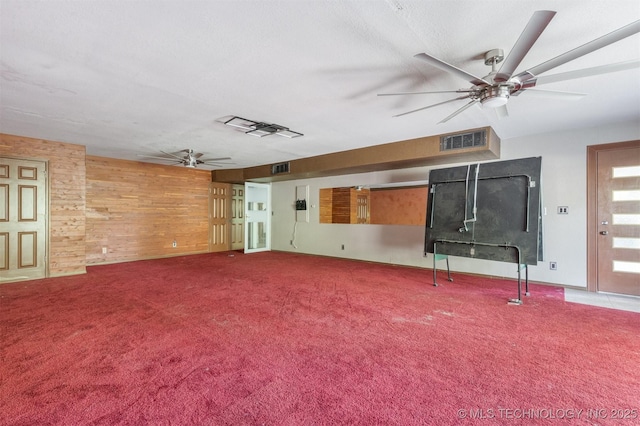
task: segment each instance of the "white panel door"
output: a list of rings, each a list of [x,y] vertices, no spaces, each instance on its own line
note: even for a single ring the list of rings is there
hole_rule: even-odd
[[[250,253],[264,251],[269,251],[271,248],[271,209],[270,205],[271,201],[271,188],[270,184],[263,184],[247,182],[245,185],[245,236],[244,240],[245,244],[244,253]]]

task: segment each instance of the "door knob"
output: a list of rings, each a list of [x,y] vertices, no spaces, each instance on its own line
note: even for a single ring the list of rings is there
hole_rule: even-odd
[[[600,231],[600,234],[603,235],[608,235],[608,231]]]

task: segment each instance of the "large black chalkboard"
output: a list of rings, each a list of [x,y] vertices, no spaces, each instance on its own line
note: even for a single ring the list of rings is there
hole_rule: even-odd
[[[538,260],[542,260],[541,172],[541,156],[514,160],[468,165],[431,171],[429,175],[430,192],[428,198],[425,240],[425,252],[509,262],[527,265],[536,265]]]

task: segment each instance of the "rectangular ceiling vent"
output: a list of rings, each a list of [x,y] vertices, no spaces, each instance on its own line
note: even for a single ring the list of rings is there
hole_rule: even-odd
[[[273,164],[271,167],[271,174],[274,175],[278,174],[289,173],[290,171],[290,162],[282,162],[284,163]]]
[[[442,136],[440,142],[440,151],[445,151],[484,146],[486,146],[487,141],[486,134],[486,129],[478,131],[460,134]]]

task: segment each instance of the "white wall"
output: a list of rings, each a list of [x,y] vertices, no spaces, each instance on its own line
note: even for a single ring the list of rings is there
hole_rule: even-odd
[[[542,156],[543,201],[547,213],[544,217],[544,239],[545,261],[529,268],[529,278],[535,281],[582,287],[586,286],[586,146],[591,145],[640,139],[640,122],[633,122],[608,126],[502,140],[500,160]],[[272,184],[272,249],[430,268],[433,262],[431,255],[424,257],[424,226],[323,224],[319,224],[319,188],[325,188],[424,180],[428,178],[429,167],[407,169],[280,182]],[[494,276],[517,277],[517,269],[514,264],[484,260],[451,257],[451,270]],[[296,185],[309,185],[310,197],[306,204],[310,207],[310,223],[295,222],[295,189]],[[569,215],[557,215],[557,206],[569,206]],[[549,261],[557,261],[557,271],[549,270]],[[293,240],[296,247],[289,243]]]

